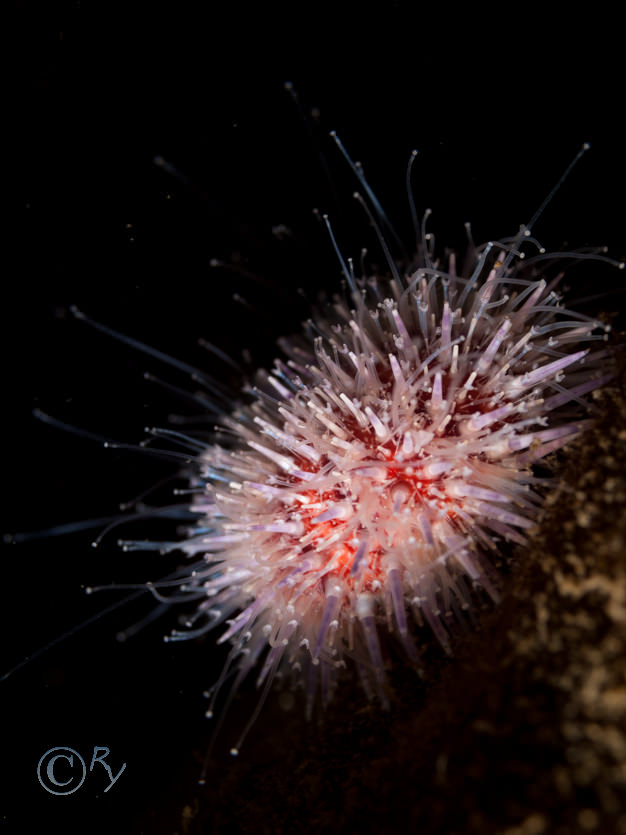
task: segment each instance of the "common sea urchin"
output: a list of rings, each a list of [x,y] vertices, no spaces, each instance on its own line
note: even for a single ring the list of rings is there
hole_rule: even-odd
[[[213,691],[212,706],[226,680],[233,694],[252,669],[259,668],[257,684],[264,687],[258,710],[278,671],[287,667],[304,686],[309,714],[318,695],[325,705],[332,696],[342,667],[355,667],[367,694],[386,704],[383,633],[396,636],[412,663],[419,665],[413,624],[428,625],[444,649],[450,652],[450,629],[465,622],[476,594],[499,597],[490,558],[505,540],[522,545],[539,514],[541,480],[532,465],[572,440],[588,426],[586,396],[607,381],[606,325],[584,314],[563,308],[558,290],[560,260],[605,257],[591,252],[546,254],[531,236],[531,228],[542,209],[511,238],[475,246],[469,236],[464,258],[436,253],[424,224],[415,222],[419,248],[412,262],[399,265],[388,252],[385,234],[386,217],[360,170],[348,159],[361,183],[364,204],[388,258],[389,276],[363,268],[358,277],[329,232],[347,282],[345,293],[305,323],[302,334],[282,340],[283,357],[244,391],[246,403],[222,418],[220,440],[211,444],[164,429],[157,433],[183,442],[190,449],[193,526],[179,542],[125,542],[126,549],[181,550],[192,560],[182,575],[150,587],[158,597],[174,586],[177,598],[198,603],[184,630],[172,632],[170,641],[196,636],[226,624],[217,642],[232,644],[223,672]],[[232,752],[237,752],[254,715]]]

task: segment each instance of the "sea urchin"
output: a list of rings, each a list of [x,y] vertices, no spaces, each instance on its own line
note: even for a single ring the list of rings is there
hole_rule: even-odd
[[[564,259],[605,258],[595,253],[545,253],[529,234],[538,214],[512,238],[474,247],[470,233],[462,267],[453,252],[439,260],[424,228],[415,221],[419,249],[411,264],[398,265],[389,254],[384,233],[387,219],[362,174],[346,155],[368,200],[360,197],[387,255],[390,274],[356,274],[328,230],[346,279],[345,294],[305,323],[301,335],[281,341],[283,355],[245,391],[246,402],[221,420],[223,432],[212,446],[193,438],[185,439],[194,454],[191,509],[198,521],[179,542],[148,544],[163,550],[180,550],[192,559],[182,578],[151,587],[157,596],[173,584],[177,598],[198,601],[186,627],[168,638],[182,640],[225,625],[218,642],[232,644],[226,664],[214,691],[210,711],[223,683],[229,678],[231,695],[255,667],[264,693],[236,748],[236,753],[278,671],[287,667],[304,686],[309,715],[316,697],[326,704],[333,695],[340,669],[353,664],[367,694],[387,703],[382,632],[395,635],[413,663],[419,665],[413,624],[428,625],[445,651],[450,651],[450,628],[464,623],[477,592],[498,599],[491,558],[503,540],[523,545],[541,507],[540,479],[532,465],[572,440],[587,427],[585,396],[607,381],[607,325],[562,306],[554,266]],[[146,549],[147,543],[129,541],[124,547]]]

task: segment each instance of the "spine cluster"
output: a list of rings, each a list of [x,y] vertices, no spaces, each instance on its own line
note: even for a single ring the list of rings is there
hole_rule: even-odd
[[[502,541],[524,544],[542,501],[531,465],[575,438],[587,425],[585,396],[608,380],[605,325],[563,307],[554,286],[540,272],[548,256],[520,257],[524,231],[516,239],[472,250],[461,274],[452,255],[442,270],[426,251],[407,277],[350,279],[347,293],[322,314],[308,321],[300,337],[282,341],[283,355],[269,372],[260,372],[246,404],[222,420],[232,441],[203,449],[194,485],[201,493],[192,506],[200,521],[177,546],[197,560],[180,589],[199,602],[189,627],[170,636],[177,640],[222,626],[219,642],[233,644],[219,684],[234,675],[234,690],[251,670],[258,669],[258,685],[269,685],[279,670],[288,668],[305,687],[309,713],[317,695],[325,705],[332,696],[341,668],[355,664],[366,692],[386,703],[383,633],[393,633],[414,663],[418,663],[414,624],[428,625],[444,649],[450,652],[450,629],[465,622],[480,589],[495,601],[498,596],[491,559]]]

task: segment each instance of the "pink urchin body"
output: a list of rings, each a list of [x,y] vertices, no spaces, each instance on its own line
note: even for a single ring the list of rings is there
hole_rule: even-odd
[[[169,430],[154,431],[186,442],[194,453],[190,510],[198,519],[181,540],[169,543],[124,542],[125,549],[181,550],[192,560],[189,569],[149,588],[162,600],[161,588],[176,587],[175,599],[197,602],[184,630],[175,630],[167,640],[183,640],[222,627],[218,642],[232,644],[226,663],[213,692],[209,716],[224,682],[230,680],[231,697],[253,669],[264,694],[233,753],[237,751],[278,672],[287,668],[305,688],[308,716],[317,698],[325,705],[333,696],[342,668],[355,667],[366,693],[386,704],[384,635],[396,637],[413,665],[419,668],[418,629],[426,624],[447,653],[455,625],[464,625],[478,594],[499,598],[492,559],[503,541],[522,545],[540,515],[542,482],[532,465],[577,437],[588,425],[586,396],[609,379],[606,324],[563,307],[556,288],[562,275],[549,272],[561,259],[606,258],[596,252],[546,254],[529,235],[534,220],[512,238],[475,247],[470,238],[461,269],[454,254],[439,262],[422,225],[417,257],[400,272],[376,223],[389,224],[366,180],[336,140],[367,194],[372,210],[365,206],[387,256],[391,275],[355,275],[350,259],[346,264],[327,226],[347,282],[345,293],[306,322],[300,336],[282,340],[283,357],[245,389],[246,403],[223,417],[219,443],[210,445]],[[95,326],[184,370],[190,368],[94,322]]]
[[[171,544],[197,560],[180,588],[200,602],[186,630],[173,632],[171,639],[182,639],[226,624],[218,641],[233,644],[217,688],[234,672],[233,693],[250,670],[258,667],[258,684],[268,688],[279,669],[288,665],[305,684],[309,714],[317,693],[325,704],[332,696],[340,669],[354,664],[367,693],[387,704],[382,633],[395,634],[414,664],[418,659],[412,623],[427,623],[441,645],[450,652],[450,627],[460,622],[479,588],[496,601],[498,594],[489,557],[503,540],[523,544],[541,506],[532,464],[567,443],[586,427],[583,397],[606,381],[605,325],[562,307],[555,285],[542,276],[543,254],[524,259],[519,250],[529,233],[524,229],[513,239],[468,249],[463,270],[457,271],[454,255],[442,267],[425,246],[405,276],[355,278],[350,269],[348,294],[306,323],[301,337],[282,341],[285,359],[276,360],[272,372],[260,372],[246,404],[222,420],[231,441],[206,447],[200,456],[194,486],[201,491],[191,507],[200,519],[184,541]]]

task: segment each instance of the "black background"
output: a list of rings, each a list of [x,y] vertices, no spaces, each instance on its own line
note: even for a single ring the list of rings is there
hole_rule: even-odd
[[[615,256],[624,256],[623,74],[618,54],[617,21],[594,10],[584,19],[547,20],[519,7],[503,20],[400,3],[376,3],[369,7],[184,4],[145,7],[86,3],[14,3],[6,34],[10,63],[3,106],[5,151],[2,199],[8,216],[3,287],[3,451],[5,495],[2,530],[31,531],[66,522],[107,515],[173,469],[141,455],[103,450],[100,445],[33,420],[33,407],[108,438],[137,443],[145,425],[163,425],[168,414],[195,412],[141,377],[146,369],[177,385],[190,385],[184,376],[98,333],[67,314],[72,303],[100,321],[229,381],[229,370],[195,345],[204,336],[238,359],[247,347],[256,367],[272,362],[276,337],[297,330],[312,300],[338,286],[339,270],[327,237],[312,215],[313,206],[329,213],[344,253],[357,256],[367,225],[350,195],[355,183],[327,133],[334,128],[365,171],[404,239],[411,237],[403,174],[412,147],[421,152],[413,175],[418,208],[433,207],[431,226],[440,244],[463,245],[463,221],[472,220],[476,241],[512,234],[534,211],[584,141],[593,145],[534,229],[545,246],[607,244]],[[1,812],[8,832],[30,832],[57,821],[67,831],[180,832],[183,806],[190,803],[210,730],[203,719],[202,690],[215,680],[223,659],[212,643],[164,645],[160,637],[173,623],[166,618],[124,645],[115,641],[116,632],[142,617],[142,605],[124,608],[69,638],[1,683],[4,769]],[[2,671],[118,598],[113,591],[86,598],[81,586],[156,579],[172,568],[163,558],[120,554],[114,531],[94,550],[89,532],[3,547]],[[106,795],[104,773],[94,773],[74,796],[53,798],[38,785],[34,767],[45,750],[58,745],[74,747],[88,759],[94,745],[110,746],[112,767],[127,761],[127,771]],[[262,716],[251,738],[256,767],[262,768],[262,735],[281,735],[280,716]],[[305,110],[320,108],[313,141],[282,84],[293,80]],[[229,770],[228,748],[255,695],[226,724],[215,751]],[[615,310],[621,273],[600,270],[597,289]],[[212,257],[239,262],[247,274],[210,268]],[[152,162],[159,154],[182,174],[174,177]],[[271,230],[284,223],[293,233],[281,243]],[[119,535],[151,536],[144,523]]]

